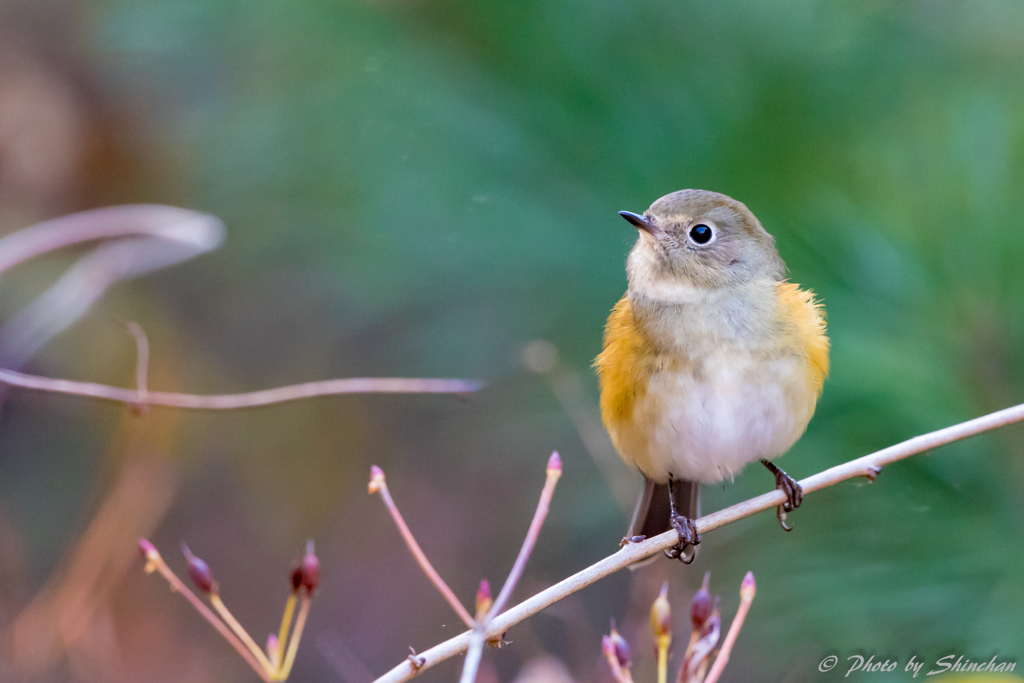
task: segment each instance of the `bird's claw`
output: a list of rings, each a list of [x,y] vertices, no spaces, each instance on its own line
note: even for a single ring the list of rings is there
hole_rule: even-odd
[[[783,491],[786,495],[786,501],[777,507],[777,517],[782,528],[787,532],[793,529],[786,524],[787,513],[796,509],[801,505],[803,497],[803,490],[799,483],[785,472],[766,459],[760,461],[774,474],[776,482],[776,489]]]
[[[677,544],[664,551],[665,555],[671,559],[678,559],[685,564],[692,563],[696,555],[696,545],[700,543],[700,536],[693,520],[684,516],[673,513],[670,519],[671,526],[677,531],[679,538]]]

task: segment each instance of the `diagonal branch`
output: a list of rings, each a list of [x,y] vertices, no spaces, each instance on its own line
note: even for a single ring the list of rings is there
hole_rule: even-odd
[[[875,478],[883,466],[935,448],[953,442],[1024,420],[1024,403],[965,422],[919,436],[821,472],[798,482],[807,494],[856,477]],[[513,626],[577,591],[611,574],[677,543],[679,535],[673,530],[638,543],[629,544],[610,556],[569,577],[502,613],[483,627],[485,639],[495,640]],[[473,638],[473,631],[467,631],[419,654],[420,664],[414,669],[406,660],[378,679],[375,683],[400,683],[468,649]],[[774,490],[698,519],[695,524],[701,534],[782,504],[786,499],[785,492]]]
[[[472,617],[453,592],[440,576],[426,557],[398,509],[388,490],[384,473],[377,465],[371,467],[371,478],[368,488],[368,493],[379,493],[394,521],[408,548],[423,571],[453,609],[468,627],[473,628],[477,626],[476,620]]]
[[[556,485],[562,473],[562,466],[560,457],[557,452],[553,452],[549,459],[546,472],[546,480],[532,521],[521,549],[507,578],[497,598],[488,612],[485,621],[492,619],[502,611],[524,570],[527,561],[531,553],[549,510],[550,503]]]

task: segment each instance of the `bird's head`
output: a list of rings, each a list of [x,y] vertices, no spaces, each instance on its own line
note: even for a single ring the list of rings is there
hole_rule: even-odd
[[[628,257],[627,270],[631,291],[655,300],[681,303],[704,295],[709,291],[764,279],[778,281],[784,277],[785,265],[779,256],[773,239],[744,204],[725,195],[709,191],[688,189],[671,193],[657,200],[642,215],[624,211],[619,213],[639,230],[639,239]]]

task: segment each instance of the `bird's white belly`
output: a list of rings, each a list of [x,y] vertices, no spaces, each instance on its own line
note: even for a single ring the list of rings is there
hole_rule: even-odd
[[[771,459],[785,452],[804,432],[813,410],[814,398],[805,410],[803,405],[789,405],[794,396],[800,397],[808,391],[800,358],[782,358],[767,362],[745,357],[706,361],[696,376],[688,372],[661,372],[654,375],[643,398],[637,402],[634,417],[635,434],[643,434],[647,444],[637,443],[635,447],[645,447],[652,470],[644,474],[658,481],[666,481],[670,476],[710,483],[730,479],[748,463],[761,458]]]

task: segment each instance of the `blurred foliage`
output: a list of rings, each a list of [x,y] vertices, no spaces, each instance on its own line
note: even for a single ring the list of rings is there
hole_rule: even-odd
[[[599,350],[604,317],[625,288],[624,257],[636,236],[614,212],[639,209],[683,186],[719,190],[745,202],[774,236],[793,279],[814,289],[828,309],[834,368],[812,425],[782,465],[797,478],[923,432],[1024,400],[1024,7],[1012,0],[730,2],[566,0],[306,0],[114,0],[0,4],[7,53],[35,60],[78,122],[79,150],[66,184],[30,195],[0,187],[0,220],[6,232],[62,211],[116,201],[173,203],[216,213],[230,229],[225,248],[194,262],[119,287],[88,319],[48,346],[30,368],[44,374],[130,384],[133,345],[113,319],[138,320],[151,335],[154,387],[197,392],[237,391],[334,376],[455,376],[484,378],[489,387],[467,402],[445,397],[345,397],[230,414],[182,415],[160,453],[184,471],[178,498],[153,540],[165,548],[183,538],[212,565],[242,621],[273,629],[286,578],[275,574],[315,535],[325,574],[294,680],[336,680],[340,650],[376,674],[460,630],[457,621],[418,573],[379,503],[364,494],[369,465],[385,467],[392,492],[442,575],[469,601],[481,576],[497,582],[512,564],[554,448],[564,456],[565,474],[519,596],[557,580],[614,550],[626,520],[544,379],[521,368],[521,349],[534,338],[551,340],[597,398],[589,363]],[[716,586],[737,586],[747,569],[757,574],[758,594],[725,680],[818,680],[817,663],[827,654],[930,659],[956,652],[978,659],[1024,657],[1024,429],[1016,427],[890,466],[874,485],[846,484],[809,497],[784,535],[768,513],[709,534],[693,568],[662,561],[646,572],[616,575],[511,631],[512,646],[486,656],[482,675],[510,681],[529,658],[553,654],[580,680],[606,680],[599,643],[611,615],[636,649],[644,650],[644,612],[665,575],[682,605],[709,568]],[[0,521],[19,539],[0,568],[25,589],[0,593],[0,624],[9,623],[81,534],[110,475],[121,409],[79,400],[14,393],[4,406],[0,436]],[[123,680],[250,680],[251,676],[171,595],[139,573],[130,573],[116,621],[125,644]],[[4,317],[44,285],[58,258],[4,276]],[[753,467],[734,483],[705,490],[705,512],[763,491],[772,479]],[[431,681],[455,676],[456,662],[425,675]],[[358,681],[362,670],[348,662],[342,680]],[[55,680],[87,680],[72,666]],[[722,611],[732,614],[739,596],[726,593]],[[901,670],[865,680],[902,680]]]

